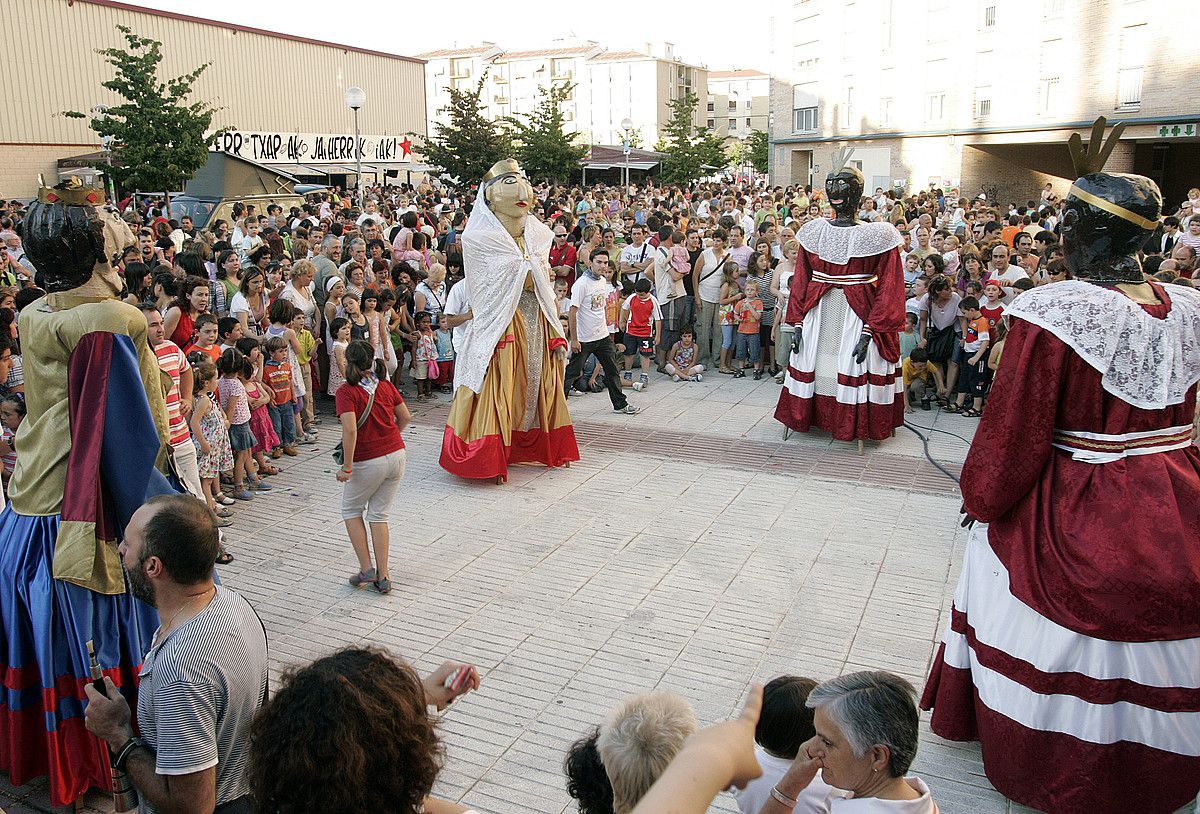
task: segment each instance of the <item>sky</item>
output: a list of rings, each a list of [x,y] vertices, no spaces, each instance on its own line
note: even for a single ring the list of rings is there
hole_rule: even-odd
[[[464,47],[489,40],[510,49],[550,46],[558,39],[594,40],[611,49],[642,48],[650,41],[654,55],[661,55],[662,42],[673,42],[676,57],[712,70],[755,69],[770,73],[772,13],[779,0],[757,0],[755,14],[730,28],[728,18],[734,3],[698,0],[688,3],[611,0],[603,4],[530,2],[512,5],[512,18],[497,19],[499,4],[494,0],[455,0],[451,2],[380,3],[376,0],[339,0],[335,3],[318,3],[311,0],[204,0],[126,0],[131,4],[409,56],[441,48]]]

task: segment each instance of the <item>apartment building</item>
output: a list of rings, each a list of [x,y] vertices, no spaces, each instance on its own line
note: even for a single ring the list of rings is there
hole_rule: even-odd
[[[653,147],[670,117],[670,102],[692,92],[701,99],[693,120],[698,128],[705,124],[703,105],[707,84],[707,69],[678,60],[668,42],[655,55],[648,43],[643,51],[605,49],[601,44],[590,42],[530,50],[508,51],[490,42],[477,47],[431,51],[419,57],[426,60],[425,74],[429,132],[433,133],[450,100],[449,88],[474,88],[486,71],[483,99],[488,115],[496,118],[531,113],[541,99],[540,88],[559,83],[572,83],[576,86],[562,107],[568,127],[579,131],[581,144],[620,144],[624,136],[621,123],[628,119],[642,146]]]
[[[1192,92],[1199,74],[1186,38],[1178,36],[1179,13],[1154,0],[1036,0],[1023,4],[978,0],[782,0],[773,55],[771,178],[774,183],[822,183],[836,148],[850,145],[870,187],[924,188],[931,184],[960,187],[964,194],[988,193],[1007,202],[1029,200],[1047,180],[1064,190],[1073,176],[1066,146],[1068,136],[1087,127],[1099,115],[1128,124],[1108,169],[1146,174],[1158,182],[1168,200],[1179,202],[1197,181],[1196,166],[1200,166],[1200,113]]]
[[[706,111],[706,125],[708,129],[723,136],[729,143],[747,138],[754,131],[767,131],[770,115],[770,91],[771,79],[768,74],[755,70],[744,69],[727,71],[709,71]]]

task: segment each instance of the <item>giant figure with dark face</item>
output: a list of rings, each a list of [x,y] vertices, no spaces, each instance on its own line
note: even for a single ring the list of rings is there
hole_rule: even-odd
[[[899,247],[903,241],[895,226],[886,222],[861,223],[855,219],[864,189],[864,178],[857,168],[844,166],[827,176],[826,193],[836,218],[811,220],[799,229],[795,238],[800,242],[785,321],[795,326],[792,350],[775,415],[789,429],[806,432],[813,426],[826,430],[837,440],[887,439],[903,421],[903,386],[900,370],[899,332],[904,328],[905,289]],[[850,153],[843,151],[838,158],[843,165]]]
[[[962,571],[946,631],[922,699],[936,734],[952,739],[981,741],[986,775],[1003,795],[1038,810],[1068,814],[1119,812],[1175,812],[1200,792],[1200,453],[1191,437],[1200,362],[1200,291],[1143,280],[1137,253],[1160,217],[1161,197],[1155,183],[1144,177],[1101,172],[1123,125],[1103,144],[1104,120],[1099,119],[1086,150],[1077,134],[1070,143],[1078,177],[1065,200],[1062,234],[1067,263],[1077,278],[1021,293],[1005,312],[1011,324],[991,394],[962,473],[961,487],[970,530]]]
[[[117,548],[125,523],[148,494],[169,489],[156,466],[166,462],[167,424],[161,373],[146,339],[146,322],[141,312],[117,298],[124,286],[113,262],[135,239],[121,219],[99,209],[103,194],[74,182],[43,190],[26,218],[25,247],[49,293],[24,308],[20,320],[28,413],[14,440],[19,456],[9,490],[10,504],[0,516],[0,665],[4,678],[0,707],[0,768],[15,786],[41,775],[48,776],[51,803],[69,805],[91,787],[111,787],[108,760],[101,743],[84,729],[84,684],[89,676],[87,642],[92,641],[102,669],[127,695],[135,691],[138,668],[158,622],[153,608],[130,596]]]

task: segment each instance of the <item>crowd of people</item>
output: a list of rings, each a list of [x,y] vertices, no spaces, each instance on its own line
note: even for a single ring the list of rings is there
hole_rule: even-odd
[[[126,199],[118,205],[138,238],[121,259],[127,302],[143,311],[149,343],[172,385],[166,397],[175,471],[186,490],[202,500],[163,497],[147,504],[127,530],[120,552],[135,595],[157,607],[161,621],[150,691],[140,695],[136,738],[122,700],[89,688],[88,727],[110,744],[153,809],[249,811],[374,810],[382,800],[404,811],[461,812],[466,808],[428,797],[444,758],[426,706],[443,707],[480,683],[472,667],[450,662],[424,680],[399,659],[376,649],[344,650],[288,673],[276,695],[267,698],[264,635],[243,599],[212,581],[212,564],[231,561],[219,530],[271,489],[279,460],[314,442],[331,412],[339,421],[343,518],[360,567],[349,583],[389,593],[387,516],[404,472],[405,393],[417,402],[445,400],[454,378],[456,337],[474,317],[459,238],[472,204],[472,192],[424,184],[367,188],[363,208],[336,190],[294,209],[235,207],[233,223],[174,221],[163,201]],[[819,190],[712,183],[693,187],[536,187],[539,216],[555,233],[550,258],[563,328],[571,347],[565,386],[572,397],[608,390],[615,410],[634,415],[623,390],[641,391],[666,381],[702,384],[711,374],[781,378],[792,342],[785,315],[798,226],[828,213]],[[842,800],[873,798],[879,811],[936,812],[927,785],[907,774],[917,749],[916,694],[909,682],[886,673],[864,671],[823,682],[785,675],[752,692],[742,719],[700,731],[687,702],[660,694],[630,698],[565,756],[568,787],[582,812],[700,811],[724,787],[736,784],[742,812],[837,811]],[[1038,200],[1009,205],[935,188],[906,196],[879,189],[861,203],[860,220],[886,219],[902,231],[908,318],[901,340],[907,407],[979,416],[1004,345],[1005,307],[1026,290],[1070,278],[1058,244],[1059,202],[1049,184]],[[19,452],[12,440],[24,413],[18,312],[41,295],[38,271],[21,250],[22,207],[14,202],[0,214],[0,454],[6,479]],[[1200,243],[1200,190],[1193,190],[1143,246],[1146,279],[1191,287]],[[685,781],[702,769],[705,783]]]

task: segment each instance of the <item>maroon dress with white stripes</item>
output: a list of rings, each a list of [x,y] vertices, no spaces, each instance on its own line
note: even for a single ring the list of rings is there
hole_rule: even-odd
[[[1049,813],[1174,812],[1200,792],[1200,453],[1191,438],[1200,356],[1200,296],[1189,289],[1154,286],[1162,305],[1143,305],[1144,316],[1117,292],[1114,307],[1131,326],[1141,320],[1147,333],[1132,329],[1111,345],[1114,363],[1102,374],[1093,342],[1086,362],[1060,327],[1013,317],[996,380],[963,470],[961,486],[966,510],[980,521],[972,530],[948,626],[921,701],[937,734],[955,740],[980,740],[987,777],[1005,797]],[[1113,392],[1118,367],[1127,372],[1126,390],[1155,364],[1172,368],[1176,375],[1157,374],[1163,406],[1150,405],[1149,385],[1143,407]],[[1072,308],[1072,291],[1095,300],[1081,282],[1037,288],[1034,303],[1064,286],[1060,308]],[[1096,330],[1107,330],[1116,320],[1096,319]],[[1010,317],[1017,313],[1026,294],[1015,300]]]
[[[835,440],[886,439],[903,423],[903,384],[900,369],[899,333],[904,327],[904,278],[898,247],[902,241],[895,227],[885,222],[839,226],[821,218],[804,224],[796,235],[800,243],[785,321],[803,330],[800,350],[791,354],[774,417],[792,430],[806,432],[813,426],[829,431]],[[863,363],[854,360],[854,348],[864,332],[873,336]]]

